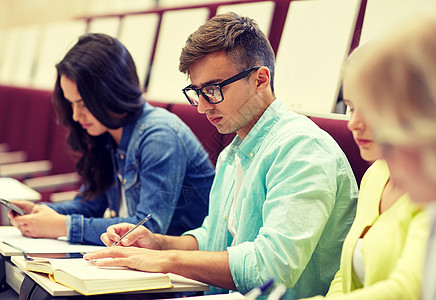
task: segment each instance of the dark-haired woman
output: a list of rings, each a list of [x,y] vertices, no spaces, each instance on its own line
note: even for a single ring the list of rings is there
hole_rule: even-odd
[[[100,236],[108,226],[122,222],[137,223],[151,212],[153,218],[144,225],[154,232],[178,235],[187,230],[200,226],[208,208],[208,197],[215,171],[204,149],[191,131],[178,117],[164,109],[153,107],[144,100],[133,60],[128,51],[118,40],[102,34],[83,35],[57,66],[57,79],[54,91],[53,101],[61,122],[69,131],[67,143],[79,156],[76,167],[83,180],[83,185],[77,197],[72,201],[56,204],[38,205],[25,201],[14,202],[30,214],[16,217],[10,215],[12,224],[19,228],[25,236],[54,238],[65,236],[73,243],[101,244]]]

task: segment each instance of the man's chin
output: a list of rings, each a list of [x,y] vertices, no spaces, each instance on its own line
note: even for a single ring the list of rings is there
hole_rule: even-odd
[[[214,126],[216,127],[216,128],[219,133],[224,134],[231,134],[235,132],[235,131],[232,130],[224,127],[222,126],[219,125],[221,124],[218,124]]]

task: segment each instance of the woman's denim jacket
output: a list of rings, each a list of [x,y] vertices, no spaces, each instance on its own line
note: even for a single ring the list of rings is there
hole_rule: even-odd
[[[122,222],[137,223],[148,214],[152,213],[152,218],[144,225],[153,232],[174,235],[179,235],[186,231],[200,226],[208,210],[209,193],[215,173],[207,153],[190,129],[175,115],[162,108],[157,108],[145,103],[142,116],[134,123],[124,126],[120,143],[116,149],[109,147],[113,154],[113,159],[119,167],[125,191],[126,200],[129,217],[117,217],[120,195],[120,184],[114,167],[114,184],[106,192],[95,199],[85,202],[79,197],[67,202],[55,204],[47,204],[59,213],[67,215],[68,240],[73,243],[101,244],[100,235],[105,232],[108,226]],[[110,218],[104,218],[105,211],[109,211]]]

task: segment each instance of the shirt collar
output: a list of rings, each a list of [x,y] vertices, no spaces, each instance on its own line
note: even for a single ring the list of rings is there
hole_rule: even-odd
[[[123,127],[122,135],[117,151],[121,151],[125,153],[127,150],[130,139],[131,141],[131,137],[135,124],[135,122],[131,122]]]
[[[227,155],[226,156],[226,160],[233,165],[235,159],[235,155],[238,155],[243,162],[244,157],[252,159],[254,157],[261,146],[264,140],[269,134],[272,129],[284,114],[288,111],[284,103],[280,99],[275,99],[268,107],[250,131],[243,141],[241,139],[238,134],[229,146]]]

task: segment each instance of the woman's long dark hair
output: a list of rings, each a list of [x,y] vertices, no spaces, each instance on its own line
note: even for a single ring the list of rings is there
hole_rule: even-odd
[[[60,123],[66,127],[69,131],[67,143],[79,157],[76,164],[76,169],[82,177],[84,184],[84,189],[81,194],[84,200],[89,200],[99,195],[113,183],[114,178],[111,154],[107,149],[108,133],[98,136],[90,136],[72,117],[73,112],[70,102],[66,100],[60,85],[60,76],[65,76],[76,83],[78,91],[87,108],[98,121],[109,129],[117,129],[137,119],[141,115],[144,102],[134,62],[130,54],[124,46],[116,39],[103,34],[84,34],[57,65],[57,78],[54,90],[53,99],[54,106],[59,116]]]

